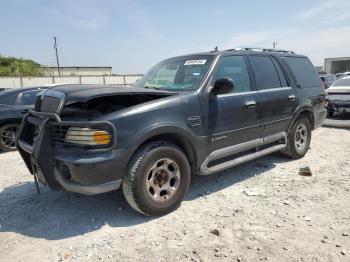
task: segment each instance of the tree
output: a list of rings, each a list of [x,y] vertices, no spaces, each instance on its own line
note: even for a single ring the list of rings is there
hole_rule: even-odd
[[[42,76],[44,71],[40,68],[40,64],[32,60],[28,59],[1,56],[0,54],[0,76]]]

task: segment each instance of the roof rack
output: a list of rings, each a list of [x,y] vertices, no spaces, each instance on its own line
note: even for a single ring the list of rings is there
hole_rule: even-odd
[[[236,47],[238,48],[234,48],[225,50],[226,51],[238,51],[242,50],[264,52],[277,52],[286,53],[295,54],[295,52],[290,50],[275,49],[271,48],[252,47]]]

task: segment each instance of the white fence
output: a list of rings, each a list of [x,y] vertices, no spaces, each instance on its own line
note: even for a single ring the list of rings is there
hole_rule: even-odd
[[[66,76],[44,77],[0,77],[0,88],[7,88],[30,87],[38,87],[47,85],[58,84],[90,84],[113,85],[126,85],[124,86],[132,85],[134,82],[142,77],[142,75],[113,75],[109,76]]]

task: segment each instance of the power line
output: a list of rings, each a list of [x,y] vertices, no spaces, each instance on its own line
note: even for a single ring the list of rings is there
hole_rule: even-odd
[[[58,75],[61,76],[60,69],[58,54],[57,43],[57,37],[55,36],[53,37],[54,41],[54,46],[56,55],[57,67],[58,71]]]

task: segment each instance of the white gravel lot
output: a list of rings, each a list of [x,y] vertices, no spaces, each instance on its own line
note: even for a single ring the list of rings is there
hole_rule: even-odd
[[[167,216],[156,218],[143,217],[129,208],[120,191],[96,196],[86,196],[64,192],[54,192],[41,187],[43,194],[37,195],[32,178],[17,152],[0,154],[0,261],[138,261],[305,261],[350,261],[350,130],[319,128],[313,132],[312,144],[308,153],[303,159],[291,161],[278,154],[274,154],[208,177],[194,177],[189,191],[185,200],[180,208]],[[314,176],[306,177],[298,175],[298,168],[309,166]]]

